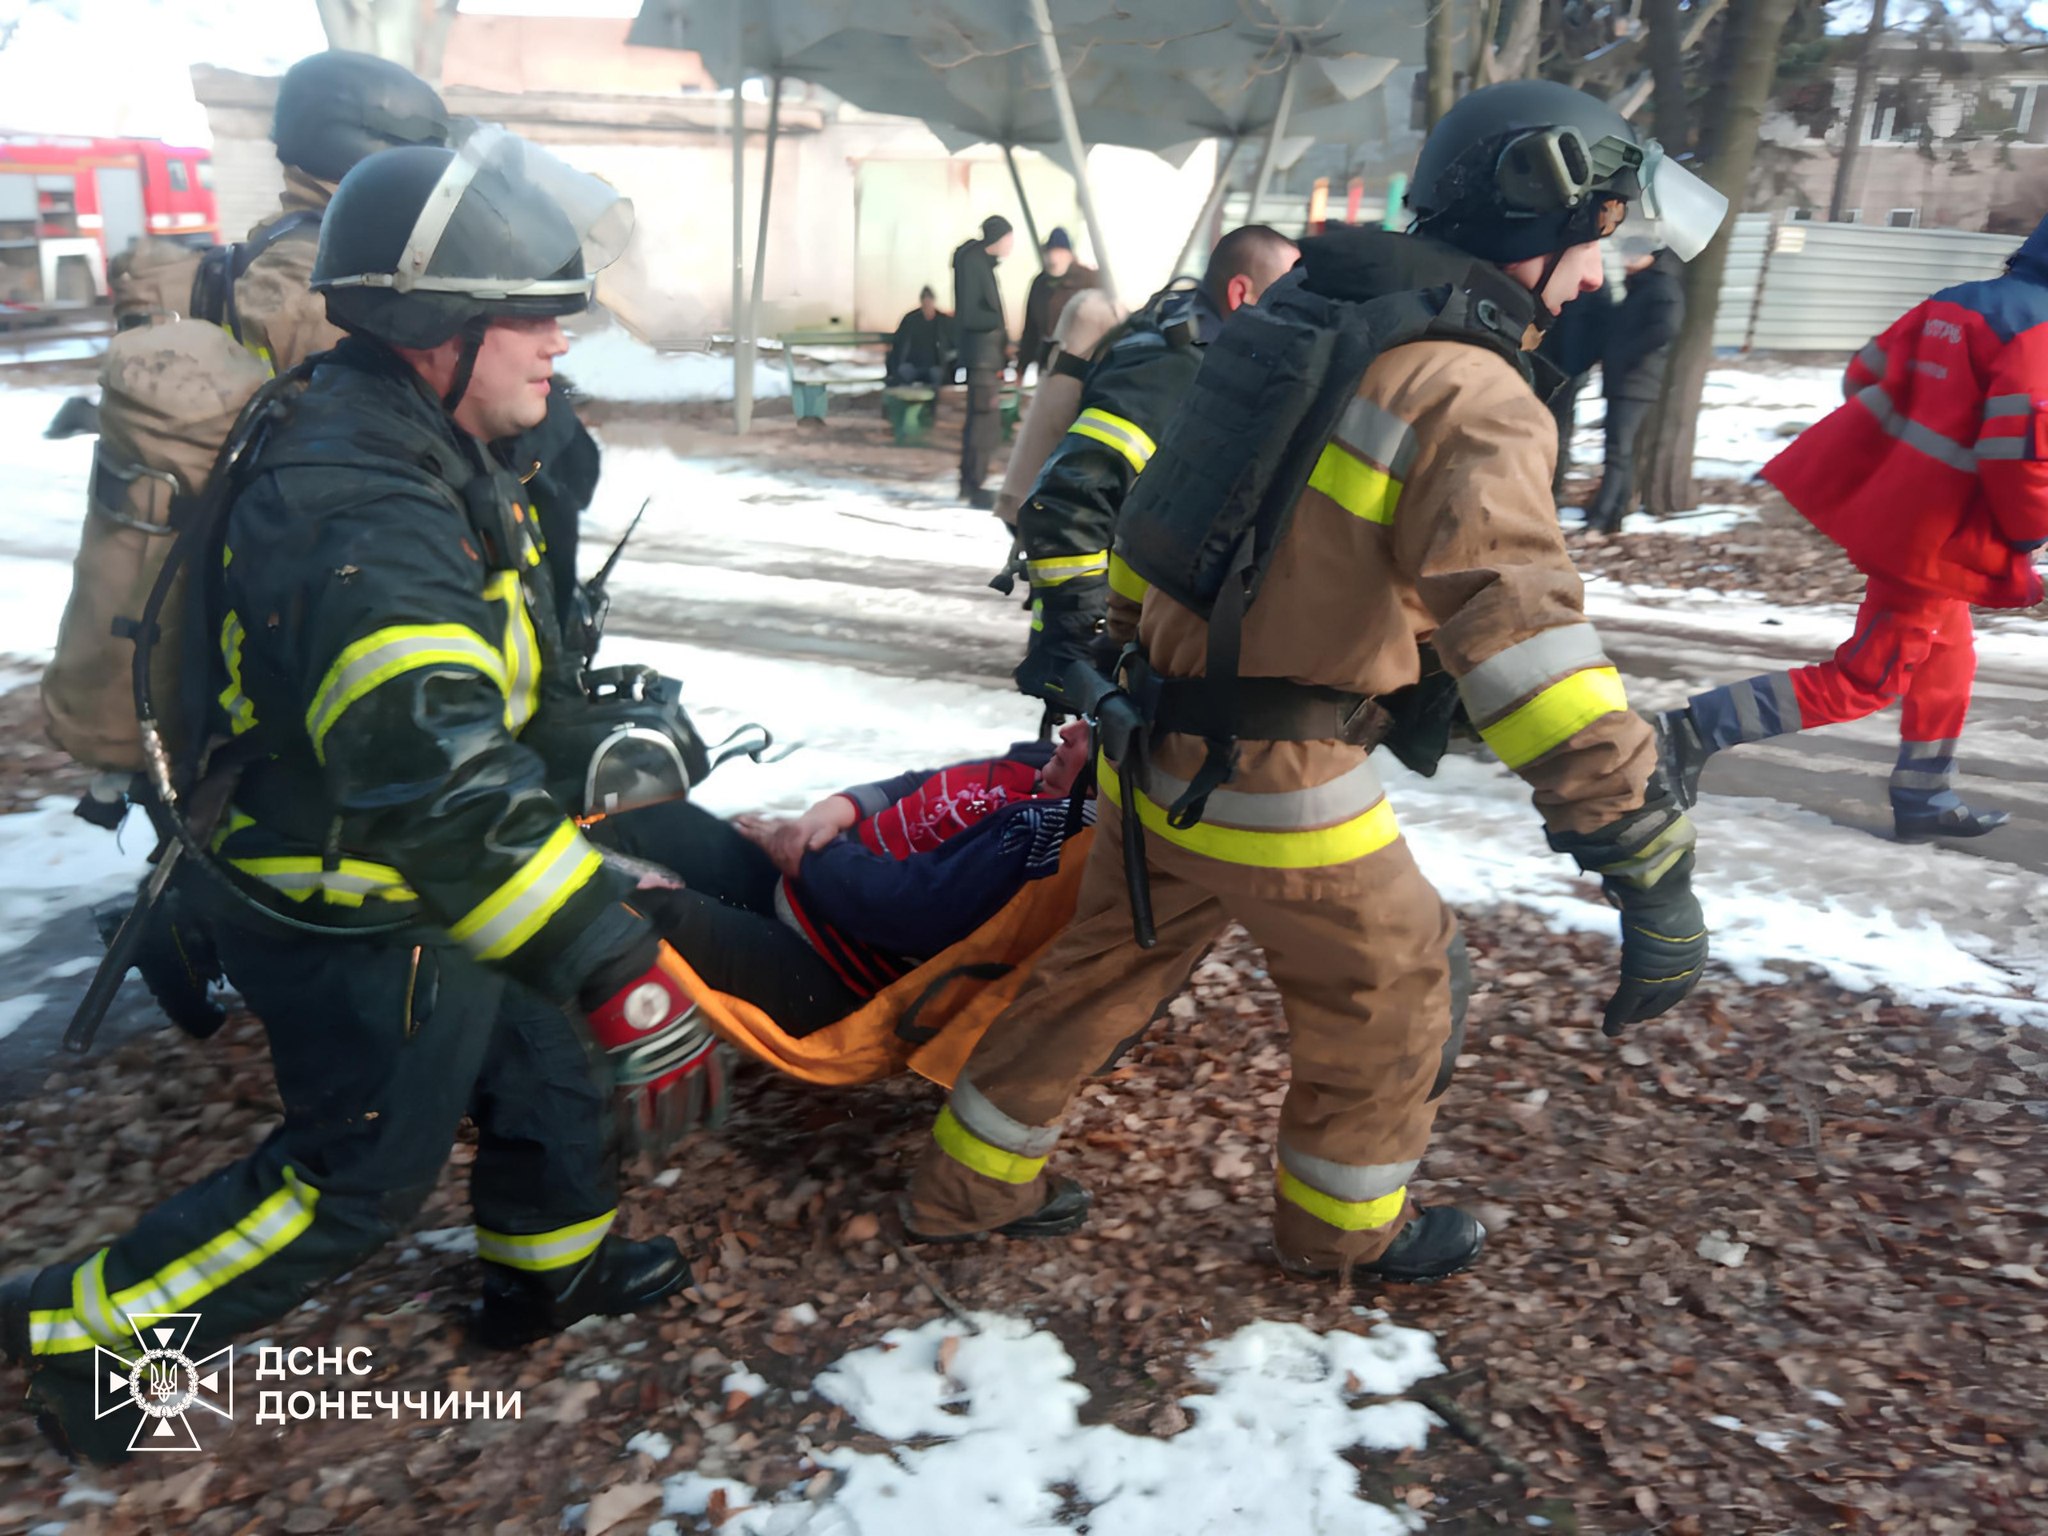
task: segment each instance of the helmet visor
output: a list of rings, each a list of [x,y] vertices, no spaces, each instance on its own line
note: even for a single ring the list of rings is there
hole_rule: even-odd
[[[579,171],[534,144],[498,127],[482,126],[466,136],[425,203],[410,232],[395,273],[366,275],[357,282],[408,291],[453,293],[484,301],[549,300],[581,307],[594,289],[596,273],[622,254],[633,227],[633,205],[603,181]]]
[[[1658,246],[1670,248],[1681,260],[1692,261],[1705,249],[1725,220],[1729,206],[1728,199],[1700,178],[1665,156],[1654,140],[1649,146],[1642,173],[1643,193],[1638,220],[1631,220],[1631,233],[1649,234]]]

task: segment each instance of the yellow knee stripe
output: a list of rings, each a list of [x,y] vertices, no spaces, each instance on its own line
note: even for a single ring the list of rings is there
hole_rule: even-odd
[[[1325,1224],[1346,1232],[1362,1231],[1384,1226],[1399,1216],[1408,1198],[1405,1185],[1386,1195],[1371,1200],[1355,1202],[1341,1200],[1314,1189],[1283,1168],[1278,1175],[1278,1197],[1295,1205]]]
[[[1047,1160],[1046,1156],[1028,1157],[1007,1151],[983,1140],[967,1130],[948,1107],[941,1111],[933,1129],[934,1139],[946,1154],[972,1171],[999,1182],[1016,1185],[1030,1183],[1044,1170]]]

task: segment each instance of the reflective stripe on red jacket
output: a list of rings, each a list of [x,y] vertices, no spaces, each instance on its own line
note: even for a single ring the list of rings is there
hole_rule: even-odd
[[[1907,314],[1852,358],[1844,382],[1849,402],[1804,433],[1764,469],[1764,477],[1864,572],[1986,607],[2024,607],[2040,600],[2042,588],[2029,551],[2048,539],[2048,239],[2038,230],[2005,276],[1945,289]]]

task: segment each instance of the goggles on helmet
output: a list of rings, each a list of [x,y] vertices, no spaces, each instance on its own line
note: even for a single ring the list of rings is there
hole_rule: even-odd
[[[1727,215],[1728,199],[1668,157],[1654,139],[1641,145],[1612,135],[1591,142],[1574,126],[1558,125],[1522,134],[1504,146],[1496,163],[1495,182],[1503,201],[1513,210],[1532,213],[1566,211],[1568,235],[1577,243],[1612,236],[1628,215],[1630,201],[1639,201],[1640,220],[1649,236],[1688,262],[1703,250]]]

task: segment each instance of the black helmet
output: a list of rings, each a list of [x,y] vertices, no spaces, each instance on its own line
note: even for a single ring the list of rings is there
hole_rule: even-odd
[[[1632,203],[1642,202],[1646,222],[1655,223],[1658,240],[1689,260],[1703,248],[1725,216],[1727,199],[1664,157],[1655,141],[1641,142],[1627,120],[1605,102],[1557,82],[1530,79],[1485,87],[1460,100],[1427,136],[1406,198],[1420,231],[1490,261],[1505,263],[1544,256],[1614,233]]]
[[[449,129],[445,107],[435,90],[403,67],[368,54],[337,50],[311,55],[290,68],[279,87],[271,136],[280,161],[325,181],[339,181],[356,163],[381,150],[402,145],[442,145],[448,141]]]
[[[310,285],[326,295],[330,320],[346,330],[412,349],[435,347],[472,325],[501,315],[559,316],[588,307],[598,270],[618,256],[632,228],[632,205],[602,182],[575,171],[544,151],[500,129],[484,128],[469,136],[460,150],[425,147],[392,148],[369,157],[344,177],[323,219]]]

